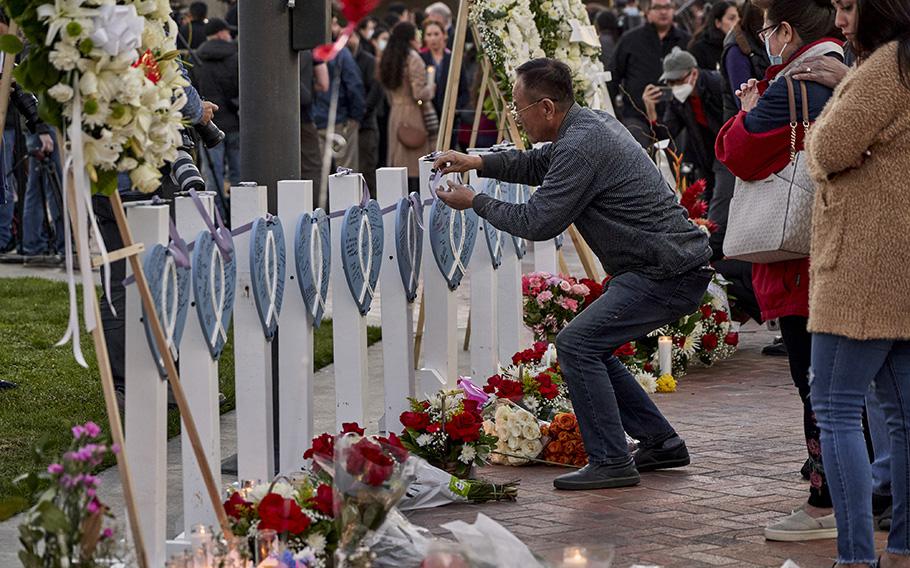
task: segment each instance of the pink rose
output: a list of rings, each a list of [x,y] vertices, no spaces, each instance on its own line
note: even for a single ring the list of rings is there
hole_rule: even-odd
[[[548,290],[545,290],[538,295],[537,298],[538,303],[541,304],[546,302],[552,300],[553,296],[552,292]]]
[[[572,288],[572,286],[568,281],[564,280],[563,280],[559,283],[559,287],[562,291],[566,292],[570,292]]]
[[[577,311],[578,307],[579,304],[577,300],[570,298],[566,298],[564,307],[569,310],[573,312]]]
[[[591,292],[588,287],[582,284],[574,284],[571,288],[571,293],[575,295],[586,296]]]

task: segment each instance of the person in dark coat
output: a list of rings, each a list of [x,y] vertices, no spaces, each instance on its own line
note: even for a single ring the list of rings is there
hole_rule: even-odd
[[[377,115],[384,98],[384,92],[376,76],[376,58],[366,51],[365,45],[370,45],[370,41],[363,41],[358,33],[353,33],[349,39],[348,46],[361,73],[365,95],[365,113],[360,123],[358,139],[359,151],[359,168],[365,178],[372,195],[376,193],[375,172],[378,166],[379,154],[379,131]]]
[[[675,47],[685,48],[690,39],[690,35],[673,24],[675,8],[672,0],[655,0],[639,2],[648,22],[633,30],[624,33],[616,47],[610,69],[613,77],[611,96],[614,100],[617,93],[612,90],[617,88],[622,95],[623,106],[619,115],[623,123],[641,145],[646,147],[656,141],[644,113],[642,96],[647,85],[657,83],[662,72],[662,60]],[[657,107],[658,116],[662,115],[664,109],[662,103]]]
[[[205,2],[197,1],[189,5],[189,22],[180,26],[177,41],[178,49],[183,50],[191,49],[195,50],[205,42],[207,37],[205,28],[207,20],[207,12],[208,8]]]
[[[452,56],[451,52],[447,47],[447,34],[444,28],[444,23],[431,19],[424,22],[423,31],[424,46],[420,53],[421,57],[426,64],[428,71],[432,68],[437,86],[432,102],[438,116],[441,121],[447,87],[447,83]],[[456,109],[465,109],[469,104],[469,85],[463,68],[462,68],[457,95]],[[459,118],[456,112],[454,120],[450,147],[455,147]]]
[[[610,8],[599,12],[596,16],[595,21],[602,49],[600,57],[601,61],[605,68],[609,68],[610,63],[620,34],[618,19],[615,13]]]
[[[214,114],[214,121],[225,134],[224,143],[207,150],[211,163],[216,190],[220,195],[223,190],[225,178],[225,163],[227,163],[231,185],[238,185],[242,180],[240,173],[239,67],[237,43],[232,40],[230,26],[221,18],[211,18],[205,26],[206,40],[194,53],[194,64],[191,71],[197,89],[203,98],[217,105],[218,109]]]
[[[688,50],[695,58],[700,68],[714,70],[719,70],[725,38],[738,22],[740,17],[738,8],[734,2],[728,1],[721,1],[713,5],[703,28],[693,38]]]

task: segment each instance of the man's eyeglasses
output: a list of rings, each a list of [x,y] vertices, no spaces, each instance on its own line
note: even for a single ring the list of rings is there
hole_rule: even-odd
[[[527,110],[546,100],[553,100],[548,97],[543,97],[535,102],[524,107],[520,109],[516,109],[514,102],[509,104],[509,110],[512,116],[516,121],[520,121],[521,114]]]
[[[655,11],[669,11],[674,9],[673,4],[663,4],[655,5],[657,4],[652,4],[649,9]]]

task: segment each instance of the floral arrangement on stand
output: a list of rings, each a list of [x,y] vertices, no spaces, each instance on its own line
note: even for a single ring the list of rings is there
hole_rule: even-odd
[[[581,0],[531,0],[531,9],[541,40],[541,47],[548,58],[554,58],[567,64],[572,72],[576,102],[583,106],[599,107],[605,97],[602,86],[597,79],[605,70],[600,59],[601,48],[598,36],[591,25],[584,4]]]
[[[541,420],[549,420],[557,413],[571,410],[567,388],[562,377],[556,356],[555,346],[546,342],[536,342],[532,348],[516,353],[512,359],[512,365],[500,368],[500,373],[489,378],[483,389],[485,393],[492,395],[498,399],[507,400],[520,406]]]
[[[507,103],[511,102],[512,84],[515,69],[528,60],[546,56],[541,47],[541,41],[528,0],[475,0],[471,6],[469,19],[477,31],[477,39],[481,51],[488,59],[492,67],[492,75]]]
[[[424,459],[431,464],[459,478],[469,478],[475,465],[486,465],[497,442],[496,437],[484,432],[479,400],[467,397],[463,389],[441,391],[426,400],[409,399],[412,409],[401,414],[400,419],[404,429],[401,435],[401,443],[413,454]]]
[[[188,84],[178,63],[176,46],[177,24],[170,18],[171,8],[166,0],[34,0],[20,1],[4,0],[2,4],[8,15],[19,24],[29,44],[29,50],[15,70],[16,82],[39,97],[39,112],[45,121],[59,128],[72,124],[75,128],[67,133],[72,141],[74,132],[81,136],[82,152],[73,152],[78,165],[79,155],[84,155],[84,165],[93,193],[109,194],[116,190],[118,172],[128,172],[134,188],[144,192],[154,191],[160,184],[160,168],[177,157],[183,123],[180,111],[186,100],[183,87]],[[24,48],[16,39],[3,43],[14,54]],[[83,174],[76,171],[77,187]]]
[[[548,437],[549,441],[544,448],[543,456],[546,461],[559,464],[582,466],[587,463],[587,457],[576,417],[573,413],[562,413],[555,416],[550,424],[541,428],[542,435]]]
[[[704,199],[707,183],[705,179],[700,179],[694,183],[678,190],[680,203],[687,211],[689,219],[708,235],[717,230],[717,225],[712,221],[705,217],[708,209],[708,204]]]
[[[587,285],[570,276],[555,275],[545,272],[536,272],[522,275],[523,310],[524,324],[532,330],[535,340],[553,342],[556,336],[584,307],[591,290]]]
[[[495,406],[494,419],[485,421],[484,428],[488,433],[497,437],[498,441],[490,462],[499,465],[524,465],[537,458],[544,449],[545,440],[542,435],[541,425],[537,418],[526,410],[516,405],[505,402]]]
[[[109,447],[102,441],[100,427],[92,422],[72,427],[73,438],[67,451],[48,465],[45,471],[38,473],[51,456],[46,456],[46,449],[43,445],[35,450],[36,471],[17,478],[15,482],[36,504],[26,513],[24,522],[19,525],[19,539],[22,547],[18,554],[23,567],[56,567],[94,568],[118,560],[126,562],[127,550],[123,550],[114,537],[114,530],[104,523],[113,518],[108,509],[98,498],[99,479],[92,473],[107,457],[120,450],[115,447]]]

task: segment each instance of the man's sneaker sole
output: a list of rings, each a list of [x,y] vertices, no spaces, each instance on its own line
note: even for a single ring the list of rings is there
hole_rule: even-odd
[[[836,539],[838,533],[837,528],[814,529],[797,531],[790,531],[770,529],[766,528],[764,532],[765,539],[770,541],[785,542],[797,542],[815,540]]]
[[[690,465],[691,461],[689,456],[686,457],[645,464],[636,465],[639,472],[648,472],[657,470],[677,468],[684,467]]]
[[[576,482],[567,482],[554,479],[554,488],[561,490],[588,490],[617,488],[635,486],[640,483],[640,476],[636,475],[637,476],[621,477],[592,481]]]

